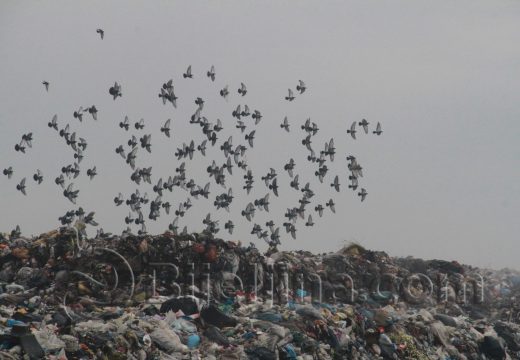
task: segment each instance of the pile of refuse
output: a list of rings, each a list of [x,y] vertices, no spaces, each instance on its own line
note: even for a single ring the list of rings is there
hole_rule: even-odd
[[[314,254],[303,251],[280,251],[272,247],[263,253],[254,246],[218,239],[209,234],[177,235],[169,232],[156,236],[125,233],[119,236],[109,234],[87,239],[74,228],[61,228],[31,239],[0,234],[0,359],[272,359],[520,359],[520,301],[520,273],[512,270],[486,270],[460,264],[454,261],[396,258],[352,244],[334,253]]]

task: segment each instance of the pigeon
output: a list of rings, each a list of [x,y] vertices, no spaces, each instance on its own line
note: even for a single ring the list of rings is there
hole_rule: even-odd
[[[358,194],[359,197],[360,195],[361,201],[364,201],[367,195],[367,191],[363,188],[361,188],[361,190]]]
[[[253,147],[253,142],[255,134],[256,131],[254,130],[252,131],[248,134],[245,135],[245,140],[247,140],[251,148]]]
[[[94,226],[98,226],[99,225],[94,219],[95,212],[89,212],[87,215],[82,218],[83,222],[86,224]]]
[[[293,189],[299,190],[299,180],[298,182],[299,175],[296,175],[292,180],[290,183],[290,187],[295,188]]]
[[[244,109],[241,113],[241,116],[244,117],[248,117],[250,115],[250,111],[248,105],[246,105],[248,104],[244,105]]]
[[[23,178],[20,182],[20,183],[16,185],[16,189],[22,193],[22,194],[26,195],[26,188],[25,181],[26,183],[26,178]]]
[[[203,140],[201,144],[197,146],[197,150],[200,151],[203,156],[207,155],[206,154],[206,146],[207,140]]]
[[[296,86],[296,90],[300,92],[300,94],[303,94],[305,92],[306,88],[306,87],[305,83],[301,80],[299,80],[299,85]]]
[[[3,174],[9,178],[7,179],[11,179],[11,178],[13,174],[13,169],[10,165],[10,167],[6,168],[3,170]]]
[[[362,119],[362,121],[357,124],[360,126],[362,126],[366,134],[368,134],[368,127],[369,123],[366,119]]]
[[[135,163],[136,155],[138,148],[136,147],[130,152],[129,152],[126,158],[126,163],[130,165],[133,170],[135,167]]]
[[[117,205],[115,206],[120,206],[123,202],[123,197],[121,193],[119,193],[117,197],[114,198],[114,203]]]
[[[41,184],[43,181],[43,175],[39,169],[37,169],[37,171],[33,176],[34,181],[38,183],[39,184]]]
[[[231,176],[232,174],[232,168],[233,166],[231,161],[231,157],[228,157],[226,163],[223,164],[222,167],[227,169],[228,172]]]
[[[293,101],[295,98],[293,94],[293,91],[290,89],[288,89],[288,96],[285,97],[285,100],[289,101]]]
[[[96,34],[97,32],[100,36],[101,40],[105,39],[104,38],[104,30],[99,28],[97,29],[96,30]]]
[[[204,106],[204,100],[202,98],[198,97],[197,97],[195,101],[195,104],[198,105],[200,110],[202,110]]]
[[[94,168],[89,169],[88,168],[86,173],[88,177],[89,177],[91,181],[97,174],[96,166],[92,167]]]
[[[134,126],[136,130],[140,130],[144,129],[145,125],[144,124],[144,119],[141,118],[140,121],[135,123]]]
[[[185,210],[184,205],[185,204],[181,203],[180,202],[178,210],[175,211],[175,215],[178,216],[183,217],[185,214]]]
[[[286,170],[291,178],[293,177],[293,170],[295,166],[295,163],[293,158],[291,158],[288,163],[284,165],[284,170]]]
[[[241,109],[241,105],[238,105],[234,111],[232,111],[232,116],[235,117],[240,120],[241,115],[242,113]]]
[[[325,205],[330,208],[333,213],[335,213],[335,204],[331,198]]]
[[[250,202],[242,212],[241,211],[242,216],[247,217],[245,218],[249,221],[251,221],[252,217],[254,217],[255,209],[254,205]]]
[[[80,190],[73,190],[73,183],[72,183],[68,185],[68,187],[64,190],[63,194],[66,198],[74,204],[76,204],[76,199],[78,195],[79,191]]]
[[[275,178],[269,186],[269,189],[271,189],[275,195],[276,196],[278,197],[278,190],[277,179]]]
[[[43,81],[42,83],[45,87],[45,88],[48,93],[49,87],[49,82],[47,81]]]
[[[228,85],[227,85],[222,89],[220,91],[220,96],[221,96],[225,99],[227,99],[227,97],[229,94]]]
[[[243,121],[238,120],[237,123],[237,125],[235,127],[241,130],[242,134],[245,131],[246,127]]]
[[[119,123],[119,127],[126,130],[127,132],[129,129],[130,124],[128,116],[125,116],[125,117],[124,121],[123,121]]]
[[[290,131],[289,129],[289,125],[287,116],[285,116],[284,119],[283,123],[281,124],[280,125],[281,128],[288,132]]]
[[[30,148],[32,148],[32,142],[33,138],[32,137],[32,133],[22,134],[22,142],[26,142],[24,143]]]
[[[116,153],[120,155],[123,159],[126,159],[126,156],[122,145],[119,145],[115,150]]]
[[[50,128],[54,128],[52,129],[58,130],[57,117],[57,115],[55,114],[52,119],[48,124],[49,129]]]
[[[247,89],[244,83],[241,83],[241,85],[239,89],[238,88],[238,93],[242,95],[240,96],[245,96],[247,92]]]
[[[133,218],[131,213],[129,213],[129,215],[125,217],[125,222],[127,225],[132,223],[134,222],[134,218]]]
[[[193,78],[192,71],[191,65],[189,65],[185,73],[183,73],[183,78],[192,78],[192,76]]]
[[[56,177],[55,181],[56,185],[58,185],[62,187],[63,189],[64,187],[65,180],[63,174],[59,174],[61,175],[58,177]]]
[[[348,185],[348,188],[350,188],[354,190],[355,191],[357,189],[358,185],[358,181],[356,176],[352,175],[353,176],[349,176],[349,180],[351,180],[351,184]]]
[[[160,92],[158,95],[162,100],[165,106],[167,101],[171,102],[175,109],[177,107],[176,100],[179,98],[175,95],[174,90],[174,88],[172,84],[173,80],[171,78],[167,83],[163,84],[162,89],[161,87]]]
[[[149,135],[145,135],[139,139],[141,147],[145,149],[150,153],[151,153],[151,134],[147,134]]]
[[[94,106],[96,105],[93,105],[89,107],[85,110],[87,111],[91,114],[94,120],[97,120],[97,115],[98,111],[96,107]]]
[[[258,124],[262,118],[262,116],[260,112],[261,111],[255,110],[254,109],[254,114],[253,112],[252,117],[255,121],[255,125],[259,125]]]
[[[263,209],[268,212],[269,212],[269,193],[262,198],[254,200],[254,205],[258,207],[261,211]]]
[[[331,187],[333,187],[338,193],[340,189],[339,178],[337,174],[334,179],[334,181],[331,185],[330,183]]]
[[[234,225],[232,221],[231,220],[227,221],[224,225],[224,227],[227,231],[228,229],[229,234],[232,234],[234,229]]]
[[[88,145],[85,139],[80,137],[78,142],[77,145],[78,150],[80,150],[85,151]]]
[[[25,145],[24,147],[23,142],[24,144],[23,139],[19,144],[15,144],[15,151],[25,153]]]
[[[311,135],[309,135],[304,139],[302,141],[302,145],[306,146],[306,148],[310,151],[312,151],[311,144],[312,143],[311,139]]]
[[[109,88],[109,94],[113,96],[113,100],[116,100],[117,97],[122,97],[121,88],[121,87],[116,81],[113,86]]]
[[[372,132],[374,133],[372,134],[375,134],[379,136],[384,131],[382,131],[380,122],[378,122],[376,126],[376,130]]]
[[[350,134],[354,140],[355,138],[356,140],[356,131],[355,126],[356,128],[356,122],[354,121],[351,126],[349,131],[348,129],[347,132],[347,133],[351,133]]]
[[[309,215],[308,218],[307,223],[306,221],[305,226],[309,226],[309,227],[314,225],[314,223],[311,215]]]
[[[69,134],[69,126],[68,124],[64,127],[66,128],[60,129],[59,134],[60,137],[68,138]]]
[[[175,234],[177,233],[178,229],[178,217],[175,217],[173,221],[169,224],[168,229],[174,233]]]
[[[13,239],[19,238],[21,235],[21,230],[19,225],[16,225],[15,229],[12,230],[10,234],[10,238]]]
[[[324,208],[323,207],[321,204],[319,204],[315,207],[315,211],[318,212],[319,216],[322,217],[323,215]]]
[[[207,77],[208,77],[213,81],[215,81],[215,69],[213,65],[212,65],[210,70],[207,73]]]

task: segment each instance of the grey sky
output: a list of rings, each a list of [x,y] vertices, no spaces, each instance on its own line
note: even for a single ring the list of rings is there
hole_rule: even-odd
[[[256,189],[249,198],[237,189],[244,183],[238,170],[230,183],[237,197],[231,214],[238,226],[232,238],[250,242],[252,223],[244,222],[238,213],[247,202],[268,192],[259,179],[272,166],[280,169],[290,156],[294,157],[301,177],[310,179],[315,169],[306,163],[300,126],[308,116],[320,126],[315,149],[334,136],[338,154],[322,187],[312,178],[319,202],[333,196],[337,204],[336,216],[315,217],[316,225],[309,229],[300,222],[297,241],[283,235],[283,248],[323,251],[337,249],[343,241],[357,241],[368,247],[399,255],[460,260],[474,265],[518,267],[520,220],[520,74],[520,2],[514,1],[360,1],[1,1],[0,6],[0,168],[14,166],[14,179],[0,178],[0,229],[6,232],[19,223],[25,234],[38,234],[58,225],[57,217],[75,207],[63,197],[54,180],[62,166],[73,162],[71,151],[46,124],[57,113],[60,127],[67,123],[90,143],[81,168],[97,165],[99,176],[90,182],[83,173],[75,184],[81,191],[78,205],[95,212],[104,230],[121,232],[127,208],[115,208],[111,200],[121,188],[126,195],[136,188],[129,180],[130,170],[113,150],[129,138],[117,125],[127,114],[133,122],[143,117],[147,126],[140,135],[152,132],[152,156],[141,150],[137,166],[152,165],[154,179],[172,174],[177,163],[172,155],[179,144],[194,137],[199,143],[204,137],[186,118],[195,110],[194,98],[200,96],[207,100],[204,112],[213,122],[218,116],[235,141],[242,140],[230,115],[232,108],[241,102],[263,112],[254,149],[247,156],[256,178]],[[336,173],[346,186],[346,154],[354,154],[365,168],[362,183],[370,193],[364,203],[346,189],[337,195],[328,185]],[[286,208],[295,205],[298,197],[288,189],[288,175],[280,171],[281,197],[273,200],[271,215],[261,214],[253,221],[263,225],[271,216],[281,225]],[[211,204],[216,194],[222,192],[212,183],[210,201],[198,201],[184,223],[191,229],[202,228],[201,219],[211,210],[222,223],[230,217],[226,212],[215,213]],[[380,120],[384,131],[382,136],[360,136],[356,142],[346,135],[347,124],[365,117],[374,125]],[[173,77],[180,109],[164,106],[156,95],[162,83]],[[211,158],[225,161],[221,151],[203,160],[197,154],[187,174],[205,185],[205,169]],[[81,124],[71,116],[78,107],[95,104],[100,111],[97,123],[89,117]],[[294,87],[300,78],[308,84],[308,92],[290,104],[283,100],[288,87]],[[27,131],[34,131],[34,146],[24,155],[14,152],[14,144]],[[159,127],[168,117],[173,119],[173,140],[159,135]],[[163,231],[174,216],[164,216],[156,223],[147,222],[149,232]],[[123,97],[113,101],[107,91],[115,80],[123,85]],[[28,197],[22,196],[14,187],[23,176],[28,178]],[[293,127],[289,137],[277,126],[286,114]],[[37,167],[44,172],[45,182],[37,187],[31,177]],[[228,83],[233,94],[227,104],[217,92]],[[236,90],[242,80],[250,91],[244,99],[238,99]],[[182,73],[190,63],[196,76],[192,81],[182,80]],[[164,197],[175,205],[187,195],[178,189],[175,194]],[[214,84],[203,75],[213,63],[218,76]],[[95,31],[99,26],[106,31],[102,42]],[[43,89],[42,80],[51,82],[49,93]],[[142,187],[151,195],[151,187]]]

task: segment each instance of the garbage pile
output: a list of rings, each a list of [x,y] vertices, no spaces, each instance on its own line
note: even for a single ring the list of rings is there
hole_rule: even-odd
[[[108,234],[92,239],[83,238],[74,228],[62,228],[31,239],[0,234],[0,359],[253,359],[257,360],[284,359],[520,359],[520,301],[520,273],[510,270],[485,270],[449,261],[396,258],[352,244],[334,253],[314,254],[303,251],[279,251],[273,247],[262,253],[254,246],[218,239],[209,234],[174,235],[170,233],[154,236],[123,233],[120,237]]]

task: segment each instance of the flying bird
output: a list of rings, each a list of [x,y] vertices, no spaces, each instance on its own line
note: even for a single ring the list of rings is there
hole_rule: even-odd
[[[20,182],[20,183],[16,185],[16,189],[22,193],[22,194],[26,195],[26,188],[25,181],[26,183],[26,178],[23,178]]]
[[[55,181],[56,185],[58,185],[62,187],[63,188],[64,188],[65,180],[63,174],[59,174],[61,175],[58,177],[56,177]]]
[[[241,83],[241,85],[239,89],[238,88],[238,93],[242,95],[240,96],[245,96],[247,92],[247,89],[244,83]]]
[[[171,119],[168,119],[161,128],[161,132],[165,134],[163,135],[166,135],[166,137],[170,137],[170,127]]]
[[[340,189],[339,178],[337,174],[334,179],[334,181],[331,185],[330,183],[331,187],[333,187],[338,193]]]
[[[289,125],[287,116],[285,116],[282,124],[280,124],[280,126],[281,128],[286,130],[287,132],[291,131],[289,129]]]
[[[364,201],[368,193],[367,192],[364,188],[361,188],[361,190],[358,194],[359,197],[360,195],[361,201]]]
[[[144,124],[144,119],[141,118],[138,123],[137,121],[134,125],[134,126],[136,130],[140,130],[144,129],[145,125]]]
[[[227,85],[222,89],[220,91],[220,96],[221,96],[225,99],[227,99],[227,97],[229,94],[228,85]]]
[[[41,184],[43,181],[43,175],[39,169],[37,169],[37,171],[33,176],[34,181],[38,183],[39,184]]]
[[[365,119],[361,119],[363,120],[359,122],[358,125],[363,127],[364,130],[367,135],[368,133],[368,128],[369,122]]]
[[[109,94],[113,96],[113,100],[116,100],[117,97],[122,97],[121,88],[121,87],[116,81],[113,86],[109,88]]]
[[[49,82],[47,81],[43,81],[42,83],[45,87],[45,88],[48,93],[49,87]]]
[[[99,28],[97,29],[96,30],[96,34],[97,32],[100,36],[101,40],[105,39],[104,38],[104,30]]]
[[[207,73],[207,77],[209,77],[213,82],[215,79],[215,69],[213,65],[212,65],[210,70]]]
[[[293,91],[290,89],[288,89],[288,96],[285,97],[285,100],[289,101],[293,101],[295,98],[293,94]]]
[[[125,116],[125,117],[124,121],[120,122],[119,125],[120,128],[125,129],[125,131],[128,131],[129,129],[130,124],[128,116]]]
[[[331,198],[325,205],[330,208],[333,213],[335,213],[335,204],[333,200]]]
[[[260,112],[261,111],[255,110],[254,111],[253,115],[252,113],[252,118],[255,119],[255,125],[259,125],[258,124],[262,118],[262,116]]]
[[[53,129],[58,130],[57,117],[57,115],[55,114],[52,119],[48,124],[49,129],[50,128],[55,128]]]
[[[301,80],[299,80],[299,85],[296,86],[296,90],[300,92],[300,94],[303,94],[305,92],[306,88],[306,87],[305,83]]]
[[[255,136],[255,129],[248,134],[245,135],[245,140],[247,140],[251,148],[253,147],[253,143]]]
[[[87,111],[91,114],[94,120],[97,120],[97,115],[98,111],[96,107],[94,106],[96,105],[93,105],[89,107],[85,110]]]
[[[11,179],[11,178],[13,174],[13,169],[11,165],[10,167],[6,168],[3,170],[3,174],[9,178],[7,179]]]
[[[183,78],[191,78],[193,77],[192,73],[192,69],[191,65],[189,65],[185,73],[183,73]]]
[[[25,148],[23,140],[18,144],[15,144],[15,151],[23,153],[25,153]]]
[[[91,181],[97,174],[97,170],[95,165],[93,168],[89,169],[88,168],[86,173],[87,175],[90,179]]]
[[[293,158],[291,158],[288,163],[284,165],[284,170],[286,170],[291,178],[293,177],[293,170],[295,166],[295,163]]]
[[[378,122],[376,126],[376,130],[372,132],[374,133],[372,134],[375,134],[379,136],[384,131],[382,131],[380,122]]]
[[[354,121],[351,126],[349,130],[347,130],[347,132],[348,134],[349,132],[353,139],[356,139],[356,122]]]
[[[227,221],[224,225],[224,227],[227,231],[228,229],[229,234],[232,234],[234,229],[234,225],[232,221],[231,220]]]

